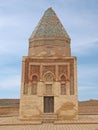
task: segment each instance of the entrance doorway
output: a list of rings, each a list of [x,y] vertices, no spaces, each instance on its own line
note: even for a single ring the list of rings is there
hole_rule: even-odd
[[[54,111],[54,97],[52,96],[50,97],[44,97],[44,113],[53,113]]]

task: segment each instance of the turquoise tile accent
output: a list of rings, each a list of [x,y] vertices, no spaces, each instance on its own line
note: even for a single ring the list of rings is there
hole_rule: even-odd
[[[46,10],[43,16],[39,22],[37,26],[33,32],[30,38],[30,39],[37,38],[45,38],[52,37],[50,38],[57,37],[64,37],[69,38],[69,36],[63,26],[56,14],[52,8],[50,8]]]

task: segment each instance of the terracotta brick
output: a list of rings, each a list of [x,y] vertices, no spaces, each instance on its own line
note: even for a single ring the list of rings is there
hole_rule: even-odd
[[[38,25],[32,34],[29,40],[29,45],[28,56],[24,57],[23,56],[22,65],[22,73],[21,90],[20,111],[20,118],[23,119],[31,119],[35,120],[45,116],[43,116],[45,113],[48,118],[49,114],[53,114],[54,115],[52,116],[57,118],[54,120],[77,119],[78,117],[78,99],[77,94],[78,96],[77,87],[77,62],[76,57],[71,56],[70,42],[70,38],[60,21],[54,11],[50,8],[49,9],[45,11],[44,15],[40,21]],[[65,88],[66,89],[61,89],[61,83]],[[34,87],[36,83],[36,87],[34,89]],[[65,92],[60,92],[64,90]],[[31,91],[35,91],[34,93]],[[45,101],[47,98],[47,102]]]

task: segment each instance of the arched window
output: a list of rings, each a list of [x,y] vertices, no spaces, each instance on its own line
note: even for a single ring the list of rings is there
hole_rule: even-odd
[[[36,95],[37,93],[37,83],[32,83],[31,92],[32,95]]]
[[[39,81],[38,80],[38,77],[35,75],[32,76],[32,81],[35,82]]]
[[[60,77],[61,85],[61,95],[66,95],[66,79],[65,75],[63,75]]]
[[[66,84],[65,83],[61,83],[61,95],[66,95]]]
[[[37,85],[38,77],[35,75],[32,76],[32,80],[31,93],[32,95],[36,95],[37,93]]]

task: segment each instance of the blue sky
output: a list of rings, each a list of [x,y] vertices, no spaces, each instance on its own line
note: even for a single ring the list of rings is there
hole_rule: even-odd
[[[52,7],[61,21],[71,38],[71,46],[72,54],[73,56],[77,56],[78,62],[78,87],[79,95],[78,93],[79,100],[98,99],[98,0],[44,0],[0,0],[0,98],[19,98],[20,96],[21,74],[21,66],[22,56],[28,55],[28,40],[31,34],[35,27],[38,23],[44,12],[47,8]]]

